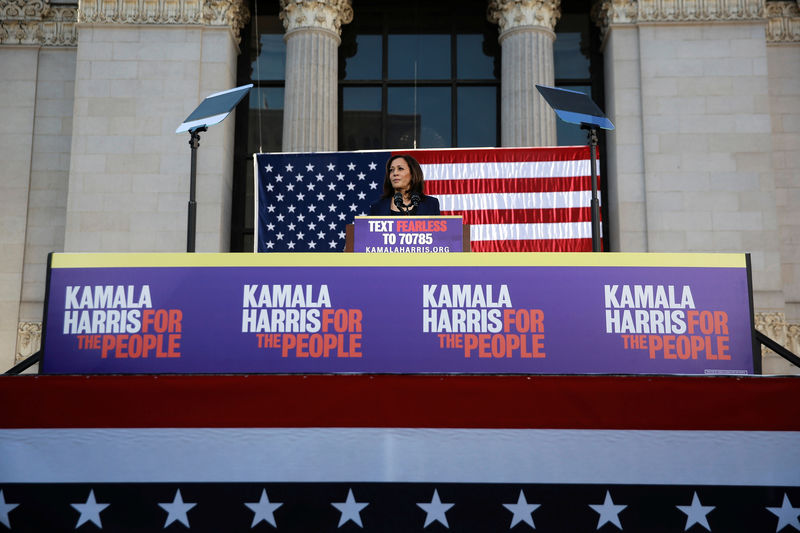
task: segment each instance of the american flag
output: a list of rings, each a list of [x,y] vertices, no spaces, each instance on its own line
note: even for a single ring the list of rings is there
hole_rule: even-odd
[[[800,416],[798,380],[789,378],[758,379],[644,376],[241,376],[25,376],[0,378],[0,404],[15,406],[0,417],[0,531],[50,532],[82,530],[240,532],[248,531],[323,532],[464,532],[538,531],[713,532],[786,532],[800,529]]]
[[[300,252],[340,251],[344,248],[345,229],[356,215],[364,215],[381,194],[386,162],[391,155],[398,153],[410,154],[418,160],[424,172],[426,192],[439,199],[443,215],[462,215],[465,224],[470,225],[472,251],[591,251],[591,188],[589,147],[578,146],[547,148],[508,148],[302,153],[256,154],[256,250],[260,252]]]

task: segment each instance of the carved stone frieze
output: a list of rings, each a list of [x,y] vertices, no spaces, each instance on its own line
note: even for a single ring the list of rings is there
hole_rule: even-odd
[[[529,27],[543,28],[552,31],[561,16],[560,0],[490,0],[487,11],[487,17],[489,21],[498,24],[501,39],[507,33],[518,28]]]
[[[638,22],[681,22],[704,21],[732,21],[763,20],[765,0],[639,0]]]
[[[279,17],[283,24],[287,34],[300,29],[307,29],[326,30],[334,33],[337,37],[341,37],[341,25],[350,23],[353,18],[353,12],[351,0],[280,0],[281,11]]]
[[[55,46],[72,47],[77,45],[77,33],[75,27],[75,23],[77,19],[77,5],[52,5],[46,0],[1,0],[0,5],[0,44]]]
[[[592,11],[593,19],[604,35],[610,26],[626,24],[676,22],[680,23],[695,22],[724,22],[757,21],[765,19],[768,6],[773,3],[762,0],[600,0],[594,4]]]
[[[800,354],[800,324],[795,324],[787,323],[784,313],[775,312],[771,313],[755,313],[754,322],[755,328],[762,333],[790,351],[795,354]],[[763,346],[761,347],[762,357],[779,357],[767,348]]]
[[[790,1],[770,1],[766,3],[767,31],[767,41],[770,43],[800,43],[800,8],[797,1],[792,0]]]
[[[175,24],[188,25],[225,26],[230,27],[238,41],[241,28],[249,21],[249,13],[242,0],[81,0],[77,22],[97,24],[145,24],[168,25]]]
[[[18,325],[17,340],[15,356],[15,364],[23,360],[32,355],[39,350],[41,346],[42,326],[42,322],[20,322]]]

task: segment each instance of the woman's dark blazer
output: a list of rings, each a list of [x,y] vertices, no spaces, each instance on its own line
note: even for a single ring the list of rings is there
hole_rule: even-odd
[[[440,215],[440,208],[438,199],[432,196],[425,195],[418,206],[415,215]],[[382,198],[377,202],[370,206],[369,215],[374,216],[399,215],[401,213],[393,212],[391,210],[392,197],[388,197],[386,198]]]

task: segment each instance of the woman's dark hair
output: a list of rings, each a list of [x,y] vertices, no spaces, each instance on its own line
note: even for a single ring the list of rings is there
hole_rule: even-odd
[[[402,158],[407,162],[411,176],[408,194],[417,193],[424,199],[424,177],[422,169],[416,159],[411,156],[403,154],[397,154],[389,158],[386,163],[386,169],[383,187],[383,192],[381,198],[392,197],[395,193],[390,178],[390,168],[394,159]]]

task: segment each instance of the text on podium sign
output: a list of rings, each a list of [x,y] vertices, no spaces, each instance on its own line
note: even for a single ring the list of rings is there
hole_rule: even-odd
[[[413,217],[395,216],[356,216],[354,222],[354,252],[369,253],[447,253],[463,251],[462,239],[463,225],[461,216],[417,216]]]

